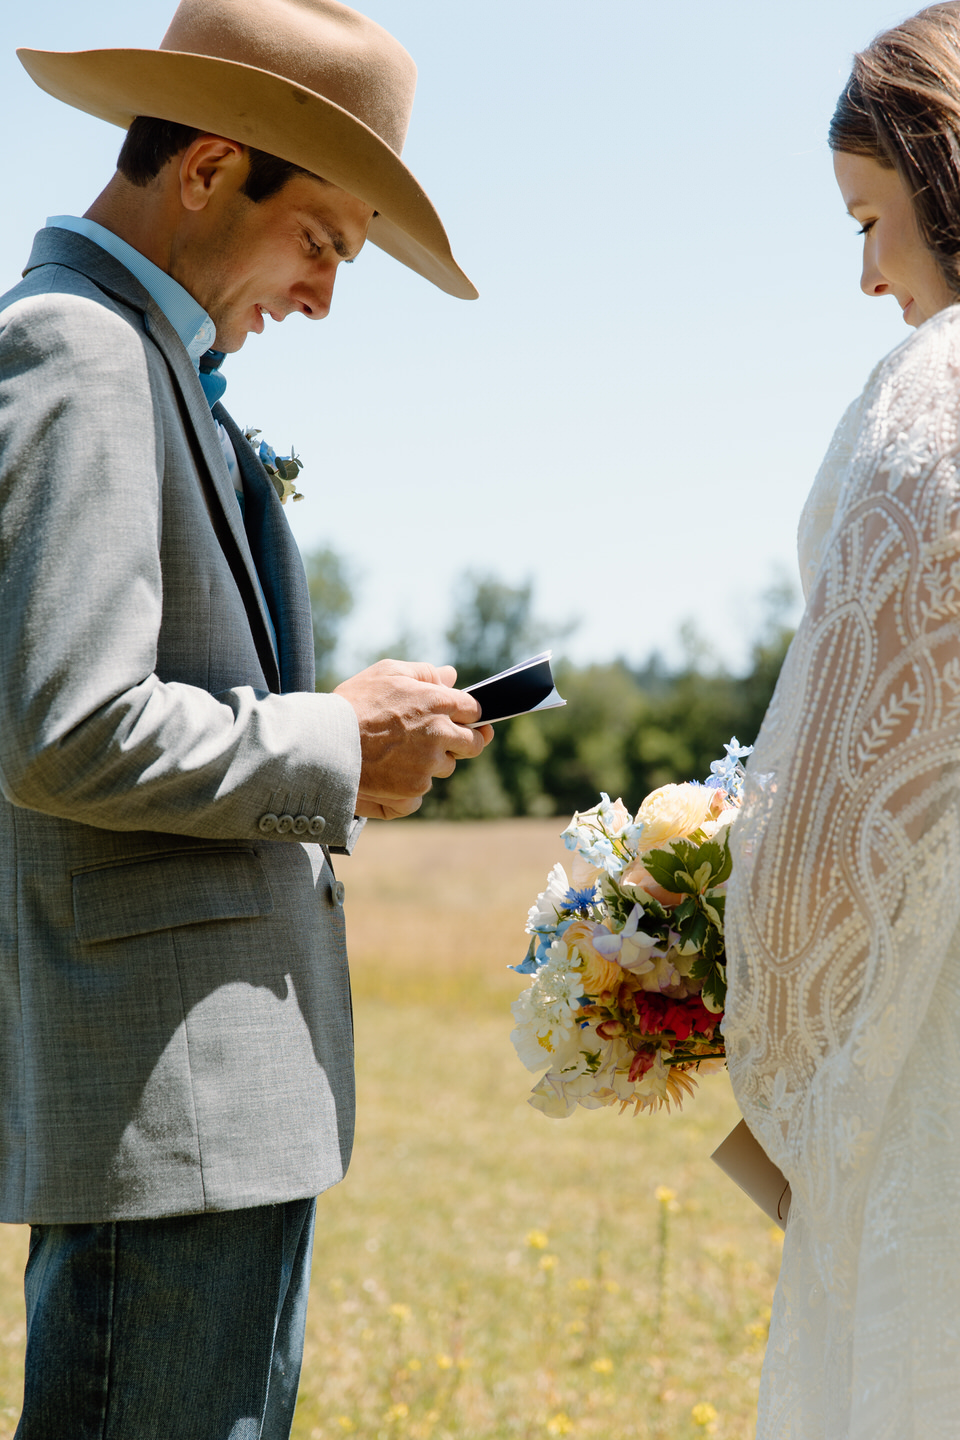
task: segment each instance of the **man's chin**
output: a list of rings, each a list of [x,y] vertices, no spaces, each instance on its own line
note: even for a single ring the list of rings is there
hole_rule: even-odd
[[[218,330],[213,348],[226,354],[236,353],[242,348],[248,336],[248,332],[227,332],[222,335]]]

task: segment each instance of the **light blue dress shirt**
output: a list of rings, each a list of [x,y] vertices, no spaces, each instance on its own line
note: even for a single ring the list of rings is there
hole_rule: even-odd
[[[181,340],[196,369],[202,355],[214,345],[215,325],[203,308],[180,284],[120,237],[97,223],[84,218],[63,215],[47,218],[46,226],[67,230],[85,236],[110,254],[135,276],[161,309]]]

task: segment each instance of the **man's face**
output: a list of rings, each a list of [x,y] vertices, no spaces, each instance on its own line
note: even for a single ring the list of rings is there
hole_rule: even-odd
[[[292,312],[322,320],[329,312],[338,265],[355,257],[363,245],[373,212],[370,206],[330,184],[308,176],[296,174],[272,197],[255,203],[242,190],[243,171],[215,189],[207,206],[193,217],[187,233],[171,259],[171,273],[205,309],[216,325],[216,348],[230,353],[241,349],[248,333],[262,333],[265,314],[279,322]]]

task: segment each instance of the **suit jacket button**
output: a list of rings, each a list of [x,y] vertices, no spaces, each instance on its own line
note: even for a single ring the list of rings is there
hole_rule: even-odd
[[[317,838],[324,832],[326,825],[325,817],[317,815],[310,819],[308,828],[311,836]]]
[[[277,832],[281,834],[288,834],[294,829],[294,819],[292,815],[284,813],[278,818],[277,825]]]
[[[337,905],[343,906],[344,902],[345,892],[345,887],[342,881],[336,881],[332,889],[333,897]]]
[[[293,828],[294,833],[298,835],[303,835],[307,833],[309,828],[309,820],[307,816],[301,814],[296,817],[294,821]]]
[[[258,822],[258,827],[261,832],[266,834],[272,832],[278,828],[278,816],[270,811],[261,816]]]

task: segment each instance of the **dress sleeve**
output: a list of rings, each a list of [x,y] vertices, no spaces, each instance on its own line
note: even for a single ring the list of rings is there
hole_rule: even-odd
[[[890,1099],[923,1027],[960,915],[960,311],[951,306],[905,342],[874,373],[861,400],[835,519],[808,603],[748,768],[746,799],[733,836],[734,862],[727,912],[729,991],[725,1030],[731,1080],[749,1127],[787,1177],[823,1256],[832,1254],[836,1281],[842,1288],[844,1257],[855,1266],[858,1229]]]

